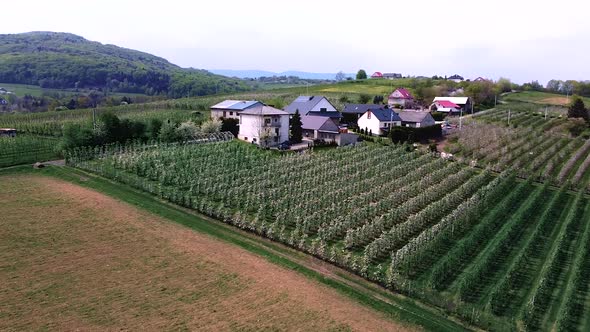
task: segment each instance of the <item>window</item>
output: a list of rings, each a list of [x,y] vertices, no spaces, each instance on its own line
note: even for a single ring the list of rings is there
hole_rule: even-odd
[[[248,141],[248,137],[244,137],[244,140],[247,141]]]
[[[371,112],[368,112],[367,115],[367,119],[371,119]]]
[[[226,117],[226,111],[223,111],[223,117]]]
[[[265,123],[266,124],[270,124],[271,123],[271,119],[270,118],[266,118],[264,119]]]
[[[253,138],[253,142],[256,143],[257,139],[255,138]]]
[[[233,112],[230,112],[230,116],[233,116]]]
[[[326,112],[327,110],[327,108],[320,108],[320,112]]]
[[[278,122],[278,118],[274,118],[274,122]]]

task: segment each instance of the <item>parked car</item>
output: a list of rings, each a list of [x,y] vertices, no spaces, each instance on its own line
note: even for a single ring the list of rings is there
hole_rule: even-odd
[[[278,149],[281,150],[288,150],[290,149],[292,145],[290,141],[285,141],[280,144],[279,143]]]

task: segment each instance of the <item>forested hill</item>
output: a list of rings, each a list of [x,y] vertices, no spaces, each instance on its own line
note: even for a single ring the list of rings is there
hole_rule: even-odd
[[[99,88],[114,92],[143,93],[150,95],[166,95],[170,97],[177,97],[203,95],[219,92],[231,92],[245,90],[249,88],[241,81],[213,74],[204,70],[184,69],[169,62],[165,59],[143,52],[94,42],[73,34],[50,32],[30,32],[19,34],[0,34],[0,82],[38,85],[45,88]]]

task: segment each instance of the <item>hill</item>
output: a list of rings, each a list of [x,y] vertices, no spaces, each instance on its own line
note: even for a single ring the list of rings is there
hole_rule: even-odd
[[[0,34],[0,82],[36,85],[46,88],[90,88],[105,89],[112,92],[141,93],[152,95],[166,95],[170,97],[193,96],[205,95],[220,92],[232,92],[248,90],[247,86],[240,81],[213,74],[204,70],[182,68],[169,62],[163,58],[139,51],[87,40],[83,37],[68,33],[46,32],[31,32],[19,34]]]
[[[230,77],[247,78],[269,77],[276,76],[295,76],[303,79],[326,80],[335,80],[336,76],[336,73],[317,73],[298,71],[293,71],[275,72],[259,70],[235,70],[217,69],[209,70],[216,74]],[[355,77],[355,74],[347,73],[346,76],[349,77]]]

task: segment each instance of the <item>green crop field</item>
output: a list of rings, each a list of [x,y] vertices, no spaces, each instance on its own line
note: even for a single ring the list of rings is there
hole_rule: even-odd
[[[371,145],[329,150],[303,155],[280,155],[237,142],[211,143],[212,144],[159,147],[138,145],[97,150],[79,150],[68,155],[70,165],[107,177],[273,240],[278,241],[348,269],[367,279],[430,304],[441,307],[462,320],[489,330],[550,330],[567,326],[583,331],[590,307],[585,304],[590,298],[581,279],[587,274],[582,256],[588,251],[584,244],[588,236],[589,201],[585,196],[560,189],[517,179],[517,173],[506,171],[499,175],[416,152],[408,152],[407,147]],[[577,313],[567,308],[575,305],[579,308]],[[572,251],[575,247],[585,248],[581,251]]]
[[[57,159],[61,158],[61,151],[58,150],[59,146],[59,140],[49,137],[44,137],[28,135],[19,135],[16,137],[0,137],[0,167],[4,167],[16,165]]]

